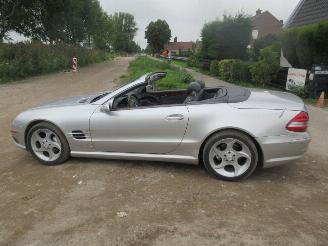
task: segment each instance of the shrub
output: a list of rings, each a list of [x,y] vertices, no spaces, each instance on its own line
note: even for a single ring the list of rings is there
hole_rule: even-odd
[[[195,54],[191,56],[189,60],[188,58],[187,66],[190,67],[194,67],[199,68],[201,66],[200,61],[200,56],[199,54]]]
[[[275,44],[280,42],[279,37],[277,34],[269,34],[269,35],[259,38],[254,41],[251,57],[256,60],[256,58],[260,56],[260,50],[271,45]]]
[[[184,83],[188,83],[192,81],[193,80],[193,76],[190,74],[184,71],[181,71],[179,74],[179,80],[180,80]]]
[[[290,91],[295,94],[299,96],[300,97],[305,98],[306,96],[306,92],[305,88],[304,88],[300,86],[292,86],[294,87],[289,87],[289,91]]]
[[[230,75],[230,81],[237,81],[239,82],[244,81],[248,81],[251,79],[250,68],[249,64],[246,62],[240,60],[236,60],[232,65]]]
[[[279,69],[279,60],[280,56],[279,47],[270,46],[261,50],[261,55],[259,61],[258,61],[251,66],[251,71],[252,77],[255,82],[259,84],[264,85],[270,82],[276,75]]]
[[[218,73],[221,78],[225,80],[230,80],[231,78],[231,71],[233,64],[238,60],[234,59],[223,59],[225,60],[221,60],[218,64]]]
[[[217,60],[213,60],[212,62],[211,60],[210,67],[210,74],[215,75],[213,76],[218,76],[219,74],[218,62]]]
[[[68,69],[71,67],[71,61],[73,54],[76,54],[78,61],[78,66],[82,66],[102,61],[107,59],[106,53],[102,51],[93,49],[87,49],[77,46],[73,46],[65,44],[50,45],[37,42],[25,42],[27,43],[7,44],[0,44],[0,83],[6,81],[23,78],[30,76]]]

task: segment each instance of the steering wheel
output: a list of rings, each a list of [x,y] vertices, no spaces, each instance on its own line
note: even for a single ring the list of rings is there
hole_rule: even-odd
[[[138,96],[132,95],[130,95],[128,99],[128,107],[131,108],[138,107],[139,105],[139,101],[137,97]]]

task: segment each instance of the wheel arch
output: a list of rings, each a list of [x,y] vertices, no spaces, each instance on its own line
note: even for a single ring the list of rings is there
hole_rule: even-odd
[[[64,132],[62,130],[59,126],[52,122],[48,120],[40,119],[36,120],[31,121],[33,122],[29,122],[29,123],[25,129],[24,136],[24,140],[26,148],[26,150],[30,151],[29,150],[29,147],[27,139],[28,134],[31,128],[36,125],[43,122],[53,125],[55,127],[65,136]]]
[[[263,151],[260,145],[254,136],[248,132],[242,129],[238,128],[230,127],[226,127],[228,128],[224,128],[218,129],[210,133],[203,141],[200,148],[198,156],[199,162],[199,163],[203,163],[203,153],[204,147],[208,139],[212,137],[214,135],[218,133],[231,130],[232,131],[236,131],[244,134],[251,138],[257,148],[259,161],[258,166],[260,169],[263,165],[263,159],[264,161]]]

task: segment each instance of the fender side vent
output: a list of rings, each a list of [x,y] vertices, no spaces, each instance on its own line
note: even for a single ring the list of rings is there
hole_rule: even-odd
[[[84,132],[80,130],[76,130],[72,131],[72,134],[73,138],[81,140],[82,139],[86,139],[86,136]]]

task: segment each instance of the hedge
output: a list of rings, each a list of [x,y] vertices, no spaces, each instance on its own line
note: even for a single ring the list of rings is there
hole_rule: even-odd
[[[24,78],[30,76],[68,69],[70,69],[72,57],[74,53],[78,59],[78,66],[82,66],[106,60],[107,58],[106,53],[102,51],[93,49],[88,49],[77,46],[73,46],[65,44],[50,45],[38,42],[23,42],[25,43],[9,44],[0,43],[0,83],[16,79]]]
[[[303,68],[307,69],[311,68],[312,64],[328,64],[328,21],[324,21],[317,24],[309,25],[301,27],[296,28],[288,29],[281,34],[281,42],[283,51],[285,56],[290,63],[295,67]]]
[[[218,73],[220,77],[221,78],[225,80],[230,80],[231,78],[231,71],[233,64],[238,60],[234,59],[225,59],[220,61],[219,60],[218,67]]]
[[[259,84],[264,85],[271,82],[275,77],[277,74],[279,69],[280,53],[280,46],[278,45],[272,45],[261,50],[260,53],[260,57],[258,61],[251,65],[251,71],[252,77],[255,82]]]
[[[251,77],[250,74],[249,68],[249,64],[247,62],[237,59],[226,59],[218,62],[218,73],[219,77],[223,79],[228,81],[233,82],[249,81]]]

